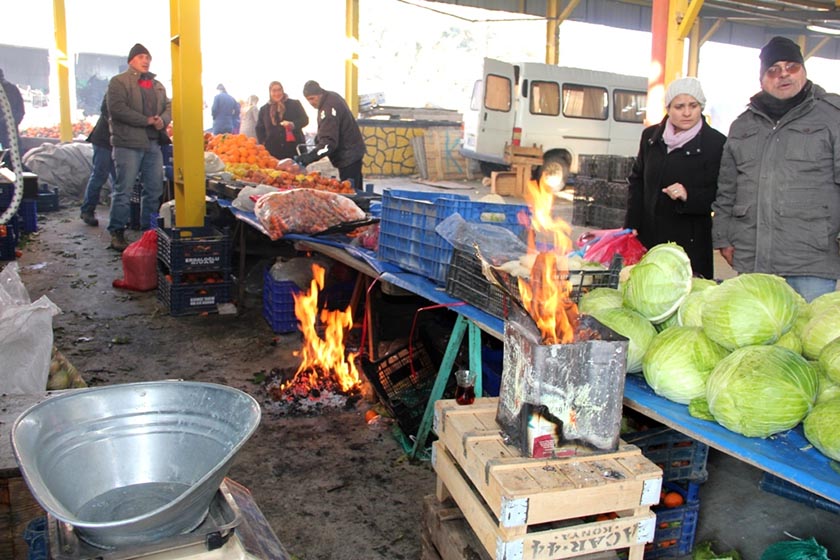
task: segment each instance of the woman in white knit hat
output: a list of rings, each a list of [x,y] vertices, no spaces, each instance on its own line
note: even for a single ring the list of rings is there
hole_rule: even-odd
[[[658,124],[643,130],[638,156],[629,178],[629,198],[625,226],[636,230],[640,241],[649,248],[661,243],[675,242],[684,248],[690,259],[694,275],[710,279],[714,277],[711,231],[711,205],[715,198],[718,174],[725,136],[708,125],[701,115],[706,102],[699,79],[688,77],[675,80],[668,87],[665,98],[667,116]]]

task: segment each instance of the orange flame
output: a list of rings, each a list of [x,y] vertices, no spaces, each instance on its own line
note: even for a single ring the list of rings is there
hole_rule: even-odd
[[[572,248],[570,225],[562,219],[554,217],[552,212],[555,196],[551,188],[543,181],[530,180],[523,196],[532,212],[527,253],[534,258],[529,280],[520,278],[518,282],[520,294],[524,306],[539,328],[544,344],[569,343],[573,341],[578,319],[577,305],[570,299],[572,287],[568,277],[568,264],[566,256]],[[548,249],[540,249],[540,245],[549,245]]]
[[[300,324],[299,328],[303,335],[303,344],[300,352],[301,363],[293,379],[284,385],[281,389],[293,384],[302,372],[309,372],[308,379],[310,386],[315,387],[320,375],[333,375],[343,391],[348,391],[360,383],[360,376],[354,362],[359,353],[345,353],[344,334],[353,327],[353,315],[350,307],[344,310],[320,310],[320,320],[325,329],[323,339],[316,330],[316,319],[319,315],[318,310],[318,296],[324,285],[325,271],[323,267],[312,264],[313,278],[308,292],[301,292],[294,295],[295,315]]]

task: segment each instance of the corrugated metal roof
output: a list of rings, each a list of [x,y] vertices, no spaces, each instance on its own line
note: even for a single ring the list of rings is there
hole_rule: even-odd
[[[723,20],[708,39],[717,42],[755,48],[760,48],[774,35],[783,35],[795,40],[802,34],[806,37],[806,53],[826,58],[840,59],[840,38],[808,27],[817,26],[840,32],[840,11],[833,0],[705,0],[699,15],[701,37],[719,20]],[[642,31],[650,31],[651,13],[651,0],[581,0],[569,19],[577,21]],[[432,0],[429,4],[445,4],[545,17],[547,5],[546,0]],[[815,52],[810,51],[828,38]],[[561,11],[567,2],[560,0]]]

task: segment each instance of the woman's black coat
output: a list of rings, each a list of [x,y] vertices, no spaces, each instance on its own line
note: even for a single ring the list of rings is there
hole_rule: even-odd
[[[309,124],[309,118],[300,102],[294,99],[285,99],[285,112],[281,120],[289,121],[294,123],[294,141],[286,141],[286,131],[284,127],[272,124],[270,114],[270,103],[263,105],[259,111],[257,124],[255,129],[259,143],[264,145],[266,149],[274,158],[281,159],[291,158],[297,155],[296,146],[300,144],[305,144],[305,138],[302,129]]]
[[[703,121],[700,132],[685,145],[669,153],[662,137],[667,117],[660,123],[643,130],[638,157],[629,177],[629,197],[625,227],[636,229],[641,242],[647,249],[661,243],[675,242],[684,248],[690,259],[694,275],[712,279],[714,274],[711,232],[711,205],[715,197],[722,152],[726,137]],[[674,183],[681,183],[687,191],[687,201],[673,200],[661,190]]]

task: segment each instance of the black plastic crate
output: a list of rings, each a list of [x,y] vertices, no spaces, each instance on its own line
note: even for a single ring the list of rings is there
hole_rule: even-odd
[[[609,180],[612,181],[626,182],[627,177],[630,175],[635,161],[635,157],[615,156],[611,156],[609,164]]]
[[[455,248],[453,254],[447,274],[446,285],[446,293],[490,314],[503,320],[506,316],[510,301],[501,288],[489,282],[483,275],[481,265],[476,256],[466,251]]]
[[[196,276],[203,276],[214,275],[219,278],[211,282],[199,279],[195,281],[183,282],[174,281],[165,268],[165,267],[158,265],[158,283],[157,290],[158,300],[172,316],[192,315],[217,312],[219,304],[231,302],[231,292],[232,282],[229,274],[209,273],[196,273]]]
[[[578,155],[578,175],[587,177],[608,179],[610,170],[610,156],[600,154],[596,155]]]
[[[668,427],[657,427],[646,430],[622,435],[623,440],[640,448],[643,455],[663,469],[663,481],[689,481],[697,483],[704,482],[708,476],[706,467],[709,449],[707,445]]]
[[[206,226],[194,228],[167,228],[157,227],[158,239],[158,259],[164,263],[174,276],[189,272],[208,271],[229,271],[231,266],[231,242],[229,232],[227,228],[223,231],[213,226]]]
[[[410,348],[407,346],[377,361],[371,361],[366,358],[362,358],[362,368],[366,377],[373,386],[380,400],[396,420],[403,433],[409,436],[417,434],[437,374],[437,370],[422,342],[417,341]]]
[[[626,208],[615,208],[603,206],[599,204],[593,204],[588,208],[587,219],[587,225],[599,229],[613,229],[622,228],[626,217]]]
[[[759,482],[759,487],[763,490],[807,505],[811,507],[825,510],[836,514],[840,514],[840,505],[827,499],[806,490],[796,485],[769,473],[765,472]]]
[[[45,184],[39,185],[38,202],[38,212],[50,212],[59,210],[60,206],[59,197],[59,187],[51,187]]]
[[[0,261],[11,261],[16,259],[16,248],[20,233],[19,220],[18,216],[14,215],[6,224],[0,225]]]

